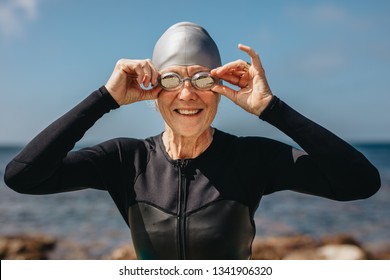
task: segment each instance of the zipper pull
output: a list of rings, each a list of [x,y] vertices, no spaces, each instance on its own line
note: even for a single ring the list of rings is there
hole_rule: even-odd
[[[184,171],[188,164],[188,160],[186,159],[178,159],[178,165],[181,170]]]

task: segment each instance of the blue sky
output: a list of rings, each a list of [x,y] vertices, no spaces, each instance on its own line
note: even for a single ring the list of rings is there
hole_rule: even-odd
[[[259,52],[273,92],[295,109],[349,141],[390,141],[390,1],[263,1],[259,0],[223,1],[200,0],[196,1],[179,0],[175,1],[86,0],[0,0],[0,144],[24,144],[41,130],[84,98],[91,92],[106,83],[118,58],[150,58],[155,42],[166,28],[179,21],[191,21],[203,25],[217,42],[224,63],[238,59],[248,60],[237,48],[238,43],[248,44]],[[120,136],[142,138],[160,133],[163,129],[163,123],[159,114],[148,103],[144,102],[120,108],[101,119],[86,135],[83,141],[88,144]],[[223,97],[214,125],[223,130],[240,135],[259,135],[289,141],[283,134],[232,104],[229,100]]]

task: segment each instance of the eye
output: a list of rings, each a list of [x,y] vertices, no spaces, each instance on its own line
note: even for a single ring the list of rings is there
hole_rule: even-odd
[[[168,89],[173,89],[179,86],[181,82],[181,80],[179,76],[175,73],[165,73],[167,74],[163,74],[160,79],[160,84],[163,88]]]
[[[209,73],[205,72],[200,72],[202,73],[198,73],[193,76],[192,81],[195,86],[200,89],[210,89],[215,83],[215,81],[213,77],[211,77]]]

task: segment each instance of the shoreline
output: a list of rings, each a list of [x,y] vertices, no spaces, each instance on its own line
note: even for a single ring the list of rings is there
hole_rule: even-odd
[[[343,234],[330,235],[317,239],[307,235],[298,234],[294,235],[279,237],[256,237],[253,242],[252,249],[252,259],[255,260],[390,260],[390,242],[374,243],[370,243],[364,244],[360,242],[351,235]],[[0,236],[0,259],[5,260],[137,260],[132,243],[123,244],[113,249],[101,250],[97,254],[96,249],[100,244],[85,245],[69,239],[63,239],[42,233],[36,234],[6,235]]]

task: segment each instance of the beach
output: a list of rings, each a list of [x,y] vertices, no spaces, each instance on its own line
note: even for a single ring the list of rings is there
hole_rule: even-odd
[[[131,248],[131,236],[128,228],[108,194],[104,191],[90,190],[51,195],[35,196],[19,194],[5,187],[3,180],[5,166],[20,149],[20,147],[1,147],[0,152],[0,227],[0,249],[9,250],[8,245],[15,241],[14,248],[23,251],[24,241],[31,237],[41,240],[41,245],[36,245],[35,248],[46,248],[45,255],[39,255],[43,258],[67,259],[110,259],[117,250],[125,250]],[[264,197],[255,216],[256,230],[253,252],[275,252],[270,254],[284,259],[286,256],[276,252],[287,251],[276,244],[287,244],[285,240],[295,241],[301,237],[306,240],[312,239],[311,243],[291,246],[297,249],[308,250],[327,245],[323,240],[335,238],[341,244],[354,244],[365,252],[365,258],[388,259],[387,251],[390,246],[390,205],[390,144],[367,144],[357,146],[377,167],[381,175],[382,187],[378,193],[366,200],[346,202],[339,202],[292,192],[281,192]],[[2,260],[10,257],[3,253]],[[316,256],[312,251],[311,256]]]

